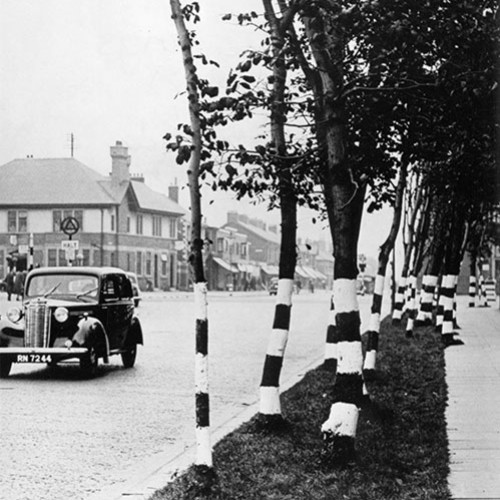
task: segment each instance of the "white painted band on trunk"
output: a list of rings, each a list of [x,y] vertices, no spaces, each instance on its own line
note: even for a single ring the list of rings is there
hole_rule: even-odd
[[[385,276],[377,274],[376,279],[375,277],[374,293],[379,295],[383,295],[385,280]]]
[[[429,275],[428,280],[428,286],[436,287],[438,280],[438,276],[433,275]]]
[[[448,320],[447,321],[443,321],[442,326],[442,334],[448,334],[453,333],[453,322]]]
[[[406,330],[407,332],[409,331],[413,331],[414,325],[414,320],[412,318],[408,318]]]
[[[267,351],[267,355],[274,356],[283,357],[285,351],[288,338],[288,330],[280,329],[273,329],[270,336]]]
[[[405,277],[401,277],[399,281],[399,287],[404,288],[406,288],[407,282],[407,278]]]
[[[284,304],[290,306],[292,303],[293,284],[293,280],[289,279],[279,279],[278,283],[277,294],[277,304]]]
[[[193,289],[194,293],[195,313],[195,318],[203,320],[207,319],[207,284],[205,281],[200,283],[195,283]]]
[[[196,427],[196,456],[195,465],[205,465],[212,468],[212,452],[209,427]]]
[[[436,326],[438,326],[442,325],[444,319],[444,315],[441,313],[436,315]]]
[[[268,415],[277,415],[281,414],[280,398],[279,391],[279,387],[264,387],[260,386],[260,413]]]
[[[328,420],[323,423],[321,430],[325,433],[331,433],[335,436],[345,436],[354,438],[356,435],[357,424],[358,422],[359,410],[356,405],[340,402],[336,402],[331,407],[331,408]]]
[[[455,279],[454,275],[448,275],[450,274],[443,276],[443,287],[445,288],[449,288],[449,289],[453,288]]]
[[[395,302],[399,302],[403,303],[404,301],[404,294],[399,292],[395,294]]]
[[[363,362],[362,345],[360,341],[351,342],[343,341],[337,344],[338,348],[337,357],[338,361],[337,368],[337,373],[348,374],[361,374]]]
[[[336,311],[334,310],[330,310],[328,316],[328,324],[331,325],[336,326]]]
[[[202,392],[208,394],[209,385],[208,368],[208,356],[196,352],[195,361],[195,386],[196,392]]]
[[[400,320],[402,317],[402,310],[400,309],[394,309],[393,312],[392,318],[395,320]]]
[[[363,369],[366,370],[375,370],[376,364],[376,359],[377,351],[373,350],[371,350],[366,352],[365,357]]]
[[[338,355],[338,345],[335,343],[326,343],[325,346],[325,359],[337,359]]]
[[[378,333],[380,330],[380,324],[381,320],[380,319],[381,317],[379,313],[371,313],[370,317],[368,331],[373,331]]]
[[[358,311],[359,309],[356,291],[357,285],[357,281],[348,279],[334,279],[333,289],[335,306],[337,313],[339,313]]]

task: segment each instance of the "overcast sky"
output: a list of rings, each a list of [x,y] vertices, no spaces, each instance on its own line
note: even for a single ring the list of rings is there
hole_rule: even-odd
[[[127,146],[132,157],[131,172],[144,174],[148,184],[156,190],[166,192],[167,186],[176,181],[181,186],[185,184],[185,169],[175,164],[173,156],[165,152],[163,135],[188,119],[185,96],[179,95],[185,88],[183,69],[168,0],[0,0],[0,122],[2,137],[0,144],[0,164],[29,155],[44,158],[70,157],[70,133],[74,134],[75,158],[104,175],[109,173],[111,165],[109,147],[119,139]],[[221,16],[242,6],[247,10],[262,11],[260,0],[233,1],[229,0],[200,0],[203,22],[197,27],[206,55],[222,64],[220,69],[209,74],[223,84],[230,68],[244,49],[258,44],[259,36],[249,28],[241,28],[234,22],[222,22]],[[228,209],[234,209],[267,218],[271,222],[279,221],[278,214],[266,214],[264,206],[251,207],[244,203],[236,203],[229,194],[218,194],[213,204],[206,203],[204,209],[209,224],[223,224]],[[386,217],[382,215],[366,219],[359,250],[374,256],[387,231]],[[259,127],[235,127],[235,137],[248,140],[263,132]],[[310,223],[311,213],[302,213],[300,217],[304,236],[315,237],[316,233]],[[187,193],[185,189],[180,201],[188,207]],[[208,202],[215,197],[208,190],[204,199]]]

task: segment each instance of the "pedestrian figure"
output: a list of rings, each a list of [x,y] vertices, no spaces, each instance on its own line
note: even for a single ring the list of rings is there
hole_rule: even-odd
[[[8,301],[12,300],[11,299],[11,296],[14,290],[14,271],[10,268],[7,274],[5,279],[6,287]]]
[[[17,271],[15,274],[14,281],[14,292],[16,295],[16,300],[19,300],[23,293],[23,275],[21,271]]]

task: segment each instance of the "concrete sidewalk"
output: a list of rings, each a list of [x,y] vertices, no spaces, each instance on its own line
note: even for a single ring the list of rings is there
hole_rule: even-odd
[[[466,343],[462,346],[452,346],[446,349],[445,354],[449,401],[446,416],[450,449],[450,467],[449,486],[454,499],[458,500],[469,499],[500,499],[500,311],[497,303],[487,308],[468,308],[468,298],[459,298],[457,319],[460,327],[458,337]]]

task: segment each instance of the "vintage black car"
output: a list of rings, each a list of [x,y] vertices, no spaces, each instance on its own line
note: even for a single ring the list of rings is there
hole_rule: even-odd
[[[114,268],[82,267],[50,267],[34,269],[27,275],[22,307],[10,309],[6,318],[0,319],[0,379],[9,376],[12,363],[44,363],[53,366],[59,362],[77,358],[83,376],[91,377],[96,374],[99,358],[108,364],[110,355],[120,354],[124,367],[131,368],[135,362],[138,344],[143,344],[142,328],[134,310],[133,292],[130,280],[124,271]]]

